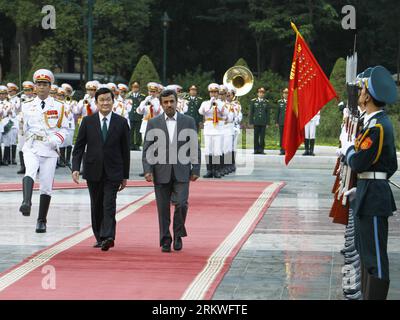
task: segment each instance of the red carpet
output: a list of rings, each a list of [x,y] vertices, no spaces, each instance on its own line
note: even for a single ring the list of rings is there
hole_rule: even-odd
[[[283,183],[249,182],[199,181],[191,185],[187,223],[188,237],[183,239],[183,248],[181,252],[162,253],[159,247],[157,214],[153,193],[130,205],[119,213],[119,217],[123,219],[117,223],[116,247],[107,252],[92,248],[94,239],[91,235],[91,229],[86,229],[27,259],[12,269],[0,274],[0,299],[130,299],[162,300],[169,299],[210,299],[235,256],[282,187]]]
[[[78,185],[73,182],[54,182],[53,184],[53,188],[54,190],[77,189],[87,189],[87,186],[85,180],[81,181],[79,185]],[[22,191],[22,178],[20,183],[0,183],[0,192],[11,192]],[[128,183],[127,187],[148,187],[152,185],[143,180],[129,180]],[[34,190],[39,190],[39,183],[35,183],[34,186]]]

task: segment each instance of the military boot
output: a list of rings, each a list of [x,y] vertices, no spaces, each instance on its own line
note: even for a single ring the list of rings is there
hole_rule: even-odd
[[[24,177],[22,182],[23,188],[23,201],[20,207],[19,211],[25,216],[30,216],[31,209],[32,203],[31,201],[32,197],[34,181],[31,177],[27,176],[25,177]]]
[[[207,158],[206,156],[206,165],[207,171],[206,175],[203,176],[203,178],[211,178],[213,177],[212,168],[212,156],[208,156]]]
[[[11,149],[12,151],[12,162],[11,160],[12,165],[17,165],[16,158],[16,153],[17,145],[12,145]]]
[[[51,196],[43,194],[40,197],[39,211],[37,223],[36,228],[36,233],[45,233],[46,231],[47,215],[49,208],[51,197]]]
[[[26,170],[24,160],[23,152],[21,151],[19,152],[20,166],[20,170],[16,173],[19,174],[25,174]]]
[[[316,139],[311,139],[310,142],[310,146],[309,155],[311,156],[315,156],[314,152],[315,140]]]
[[[305,139],[304,143],[305,149],[305,153],[304,151],[303,156],[308,156],[310,154],[309,151],[310,145],[310,141],[309,139]]]

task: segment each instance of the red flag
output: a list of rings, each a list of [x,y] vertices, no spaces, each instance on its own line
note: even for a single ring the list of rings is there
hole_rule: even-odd
[[[285,160],[286,165],[291,161],[300,145],[304,142],[304,129],[307,123],[330,101],[337,96],[336,92],[321,68],[301,35],[294,24],[292,22],[292,27],[296,33],[296,41],[292,65],[290,75],[288,100],[284,126],[283,143],[283,147],[286,152]]]

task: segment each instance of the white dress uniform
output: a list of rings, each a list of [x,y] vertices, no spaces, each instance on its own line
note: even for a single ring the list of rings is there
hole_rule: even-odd
[[[225,117],[225,112],[224,103],[221,101],[216,99],[212,99],[203,102],[199,109],[199,114],[204,116],[204,130],[205,156],[222,156],[222,146],[224,129]]]
[[[6,100],[0,101],[0,110],[2,110],[2,116],[0,115],[1,120],[1,124],[0,127],[2,127],[3,128],[2,133],[2,137],[0,141],[0,146],[2,142],[4,146],[5,147],[9,147],[14,144],[16,143],[16,136],[14,130],[15,124],[14,120],[15,116],[14,107],[9,101]]]
[[[64,141],[60,146],[61,147],[67,147],[72,146],[75,129],[75,122],[73,110],[74,109],[76,104],[78,104],[74,101],[68,102],[64,101],[64,109],[65,107],[64,115],[67,120],[68,126],[68,132],[66,137]]]
[[[73,110],[73,113],[81,117],[83,117],[94,114],[96,111],[97,113],[97,107],[95,103],[95,97],[91,98],[88,94],[85,97],[76,104]]]
[[[305,127],[305,139],[315,139],[316,137],[316,127],[319,125],[320,121],[320,112],[318,112],[318,114],[314,116],[314,117]]]
[[[123,117],[127,120],[128,124],[129,128],[130,127],[129,114],[132,108],[132,104],[128,102],[129,101],[124,99],[120,96],[118,96],[115,100],[114,98],[113,112]]]
[[[140,132],[142,135],[142,141],[144,141],[144,137],[146,132],[147,126],[148,121],[153,118],[161,114],[163,114],[163,110],[160,104],[160,100],[158,98],[154,98],[151,96],[147,96],[145,100],[142,101],[136,111],[138,114],[142,114],[143,115],[142,124],[141,122]]]
[[[224,126],[224,138],[223,153],[226,154],[230,153],[233,149],[234,129],[234,121],[235,113],[233,105],[233,102],[225,102],[225,110],[226,118]]]
[[[40,193],[51,196],[52,188],[56,166],[58,155],[57,150],[64,141],[68,133],[68,120],[65,116],[65,105],[61,102],[49,96],[44,102],[44,109],[42,109],[43,102],[37,97],[31,101],[23,103],[23,108],[24,130],[25,142],[23,148],[26,170],[25,178],[28,176],[35,180],[38,169],[40,168]]]
[[[177,105],[177,111],[182,114],[183,114],[187,113],[188,109],[188,105],[187,102],[188,102],[187,100],[182,98],[178,98]]]
[[[240,134],[241,127],[241,123],[243,118],[242,109],[240,104],[238,101],[234,101],[233,103],[234,113],[234,137],[233,148],[233,152],[237,152],[238,138]]]

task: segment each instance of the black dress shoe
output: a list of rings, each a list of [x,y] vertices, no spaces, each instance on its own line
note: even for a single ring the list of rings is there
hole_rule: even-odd
[[[144,177],[144,173],[140,173],[139,175],[140,177]]]
[[[42,221],[38,221],[36,227],[36,233],[46,233],[46,223]]]
[[[102,247],[102,243],[103,242],[100,241],[96,242],[93,246],[93,248],[101,248]]]
[[[175,251],[179,251],[182,250],[183,245],[182,238],[180,237],[178,237],[174,239],[174,244],[173,246]]]
[[[110,247],[111,248],[114,247],[114,240],[111,238],[107,238],[109,239],[104,240],[101,245],[101,250],[104,251],[108,251]]]
[[[162,246],[162,252],[171,252],[171,245],[167,243],[164,243]]]

